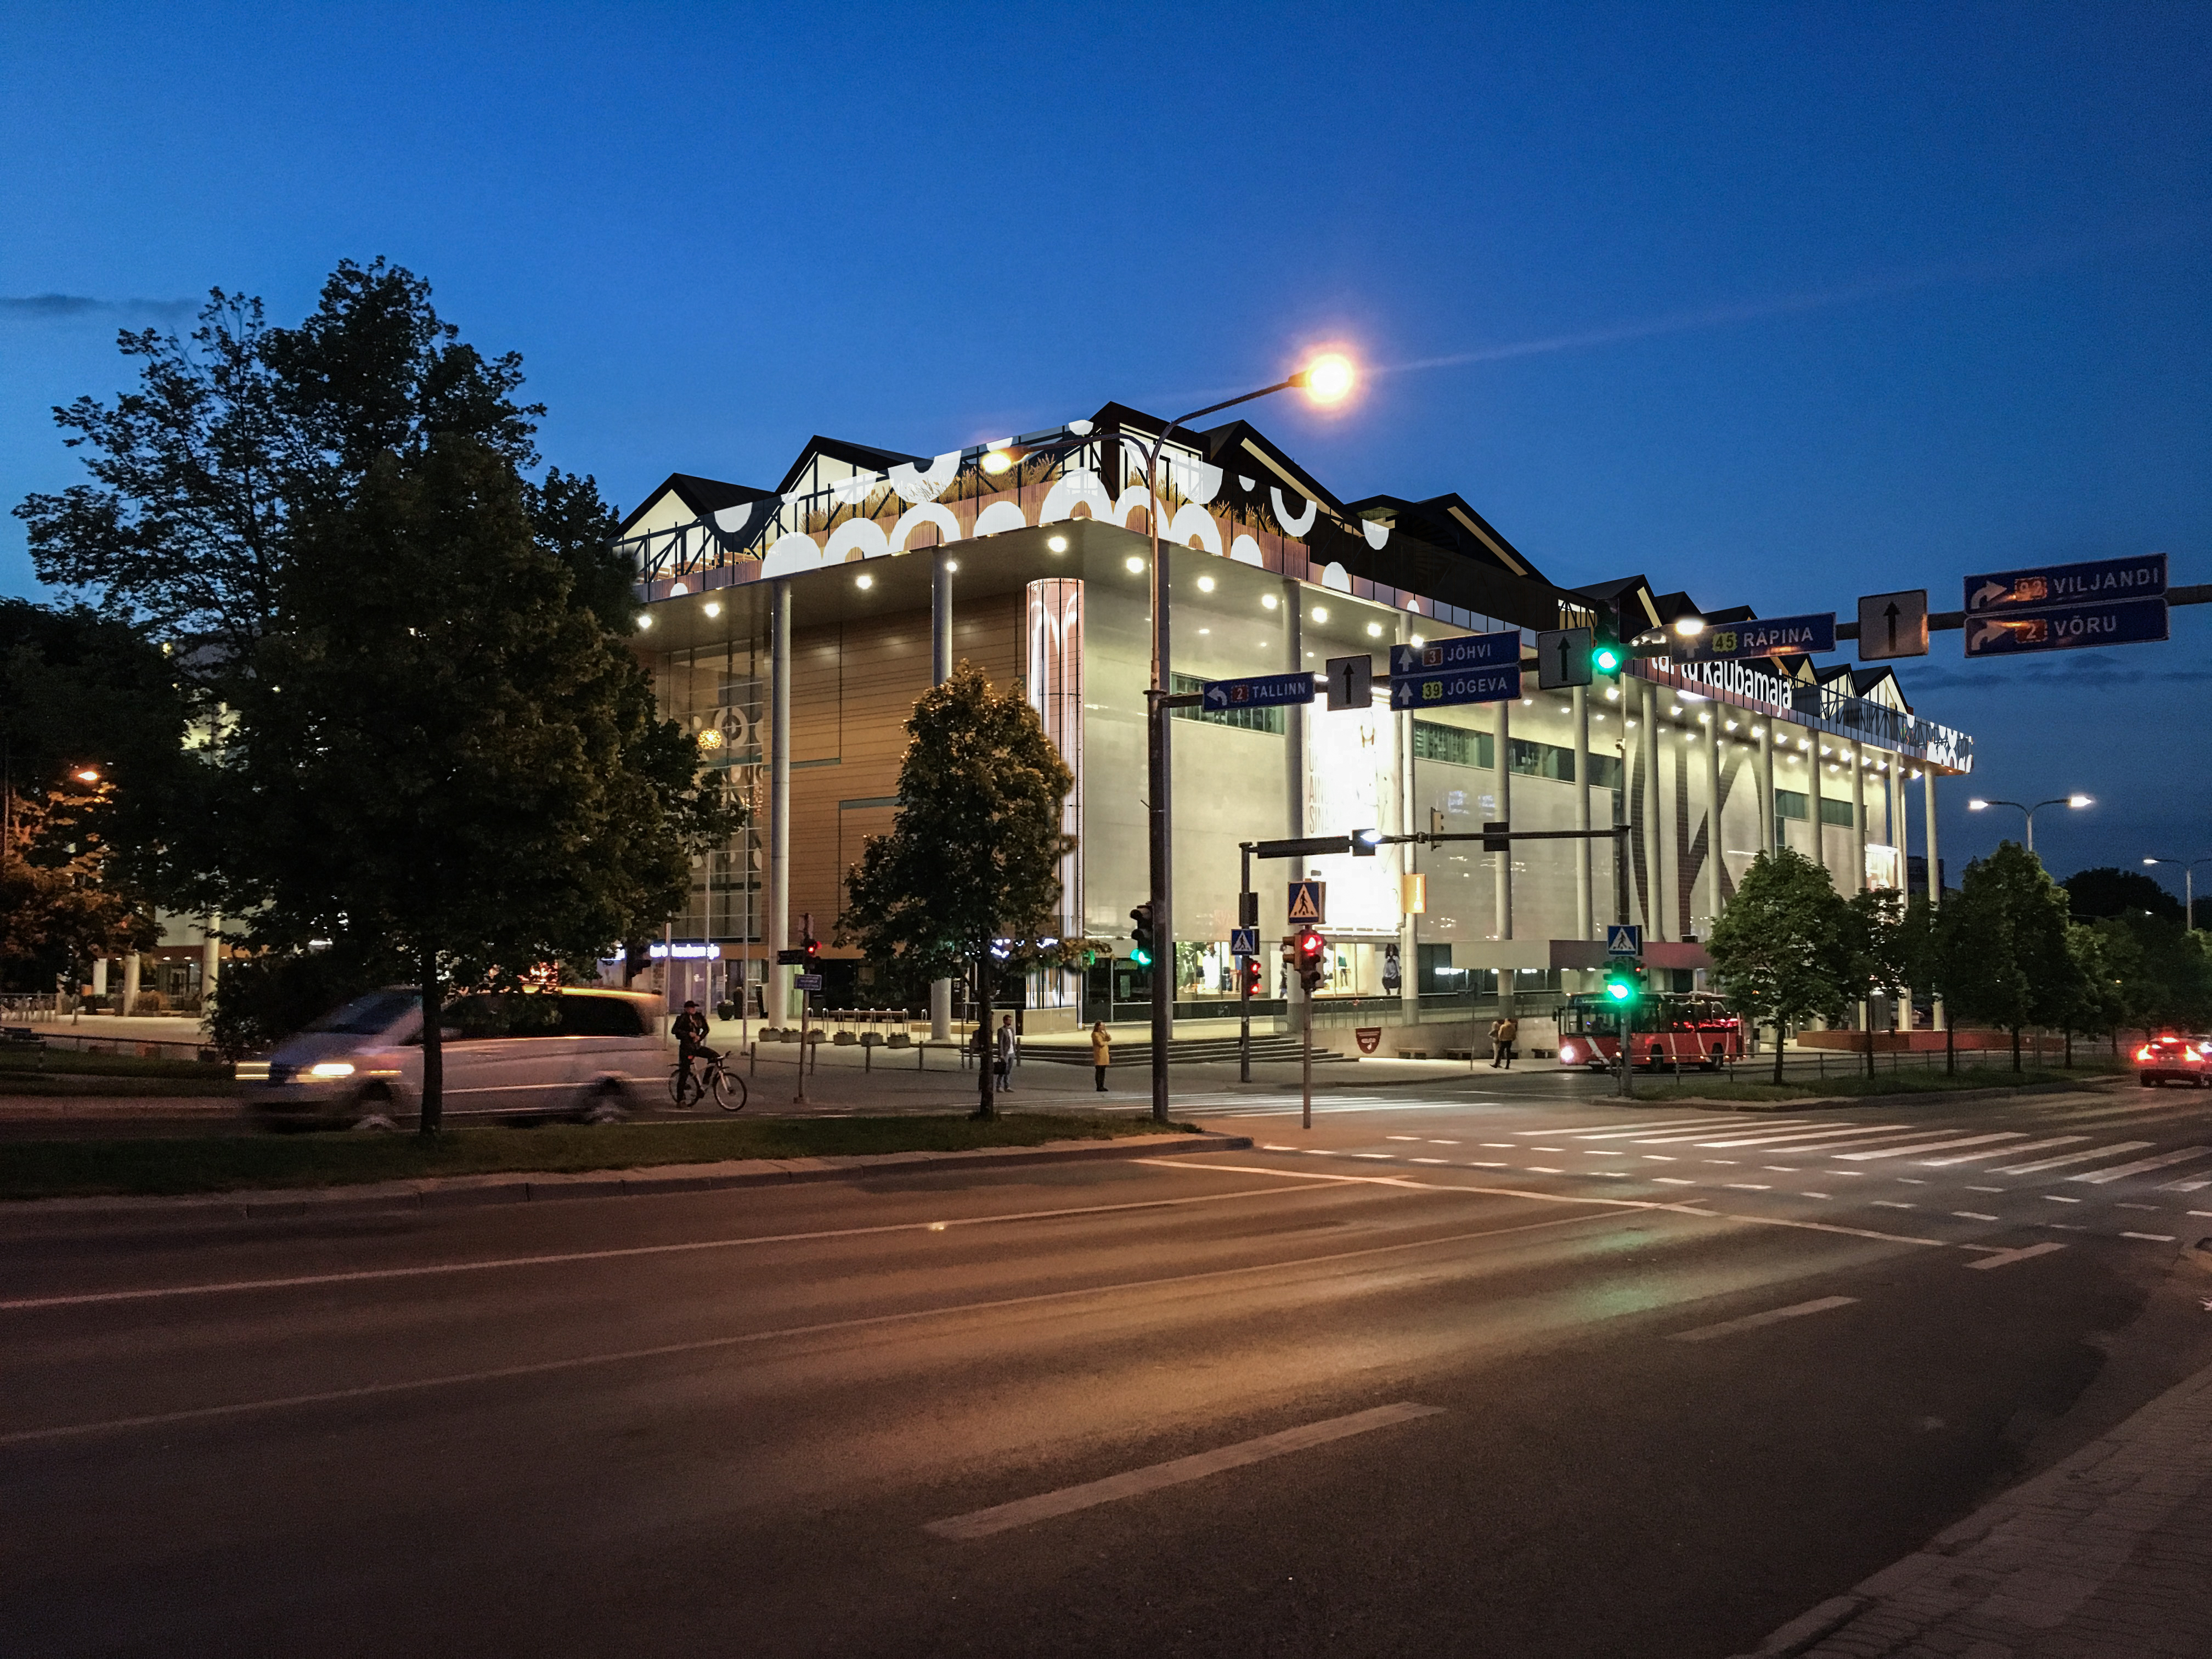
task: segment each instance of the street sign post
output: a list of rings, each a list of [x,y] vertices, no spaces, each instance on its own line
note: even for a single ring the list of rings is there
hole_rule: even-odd
[[[2164,599],[2167,590],[2167,556],[2160,552],[2134,558],[2087,562],[1965,577],[1963,609],[1969,620],[1983,615],[2036,611],[2130,599]]]
[[[1607,953],[1609,957],[1639,958],[1643,956],[1641,925],[1620,924],[1607,924]]]
[[[1863,662],[1928,655],[1929,645],[1927,594],[1925,589],[1863,596],[1858,602],[1858,658]]]
[[[2035,611],[2002,611],[1966,617],[1965,654],[1969,658],[1999,657],[2083,647],[2161,641],[2168,638],[2168,606],[2163,596],[2062,605]]]
[[[1257,927],[1239,927],[1232,929],[1231,945],[1232,956],[1243,957],[1257,957],[1260,953]]]
[[[1522,673],[1517,665],[1510,667],[1439,672],[1419,671],[1413,675],[1393,678],[1391,705],[1395,711],[1516,700],[1522,696]]]
[[[1711,624],[1694,638],[1669,644],[1669,654],[1684,660],[1733,660],[1787,653],[1832,652],[1835,647],[1835,613],[1828,612]]]
[[[1314,696],[1314,675],[1310,672],[1206,682],[1201,690],[1201,708],[1207,712],[1224,712],[1243,708],[1257,708],[1310,703]]]
[[[1325,663],[1328,708],[1331,711],[1366,708],[1370,706],[1373,673],[1372,659],[1366,654],[1328,659]]]
[[[1536,638],[1539,689],[1550,690],[1592,685],[1594,682],[1594,629],[1585,627],[1538,632]]]
[[[1326,882],[1316,879],[1303,879],[1289,882],[1287,918],[1291,922],[1318,925],[1326,921]]]

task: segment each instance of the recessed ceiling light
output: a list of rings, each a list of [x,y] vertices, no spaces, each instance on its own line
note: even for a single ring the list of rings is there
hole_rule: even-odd
[[[649,629],[653,624],[652,617],[647,614],[640,612],[635,620],[635,626],[641,630]]]
[[[1201,592],[1210,592],[1215,589],[1215,580],[1211,575],[1201,575],[1197,580],[1197,587]]]
[[[1144,559],[1136,556],[1131,556],[1125,560],[1125,568],[1132,573],[1141,573],[1145,568]]]
[[[1065,552],[1068,544],[1065,536],[1055,535],[1048,538],[1047,545],[1049,550],[1055,553]]]
[[[872,574],[862,574],[855,578],[855,586],[863,590],[872,587],[873,580]]]
[[[1371,637],[1380,637],[1382,632],[1382,625],[1377,622],[1370,622],[1367,626],[1367,633]]]
[[[1271,611],[1278,607],[1278,598],[1273,594],[1263,595],[1261,603],[1264,608]]]
[[[703,607],[704,614],[710,618],[720,617],[721,607],[719,602],[709,601]]]
[[[1312,611],[1312,618],[1316,622],[1322,622],[1325,623],[1328,619],[1328,612],[1325,607],[1316,606]]]

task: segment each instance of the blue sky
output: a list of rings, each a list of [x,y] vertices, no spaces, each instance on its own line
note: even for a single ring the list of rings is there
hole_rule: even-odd
[[[1316,342],[1345,343],[1380,371],[1342,416],[1267,405],[1256,418],[1342,495],[1463,493],[1554,579],[1571,585],[1640,570],[1710,603],[1850,611],[1858,592],[1925,585],[1946,609],[1966,572],[2162,549],[2183,582],[2212,579],[2212,9],[2195,5],[1204,7],[204,6],[15,5],[0,26],[0,496],[59,487],[78,475],[47,408],[125,384],[114,329],[173,322],[212,284],[258,293],[290,321],[338,258],[386,255],[426,276],[470,339],[525,354],[550,459],[592,474],[624,506],[673,469],[770,483],[816,430],[923,453],[1085,414],[1110,397],[1167,412],[1276,377]],[[2172,643],[2005,667],[1962,662],[1955,634],[1902,678],[1921,711],[1977,734],[1979,792],[2028,799],[2086,788],[2100,805],[2039,822],[2053,869],[2212,850],[2212,774],[2202,735],[2212,617],[2178,610]],[[1953,875],[2002,828],[1952,790],[1943,831]],[[0,592],[36,592],[17,522],[0,526]]]

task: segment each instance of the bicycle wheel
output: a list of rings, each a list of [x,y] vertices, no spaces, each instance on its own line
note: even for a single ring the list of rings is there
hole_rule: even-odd
[[[708,1080],[716,1104],[726,1112],[743,1111],[748,1103],[748,1090],[744,1078],[727,1073],[718,1065],[710,1073]]]
[[[698,1098],[702,1085],[697,1076],[679,1065],[671,1072],[669,1091],[674,1104],[679,1108],[688,1107]]]

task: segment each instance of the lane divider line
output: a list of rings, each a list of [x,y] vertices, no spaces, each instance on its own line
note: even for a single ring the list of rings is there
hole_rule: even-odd
[[[1965,1265],[1972,1270],[1989,1270],[2009,1265],[2014,1262],[2052,1253],[2066,1248],[2063,1243],[2045,1242],[1984,1256]]]
[[[1312,1424],[924,1525],[923,1531],[953,1540],[973,1540],[1147,1493],[1401,1423],[1441,1414],[1443,1408],[1405,1401]]]
[[[1705,1341],[1785,1321],[1799,1318],[1854,1304],[1858,1299],[1849,1296],[1832,1296],[1757,1313],[1687,1331],[1672,1334],[1668,1340],[1692,1342]]]

